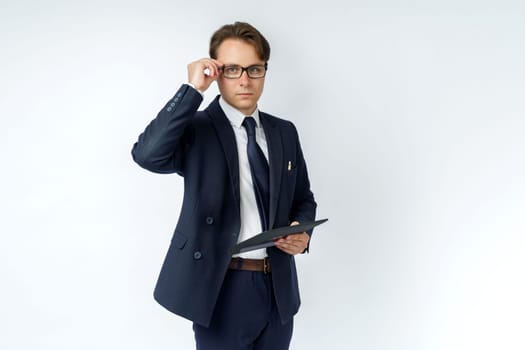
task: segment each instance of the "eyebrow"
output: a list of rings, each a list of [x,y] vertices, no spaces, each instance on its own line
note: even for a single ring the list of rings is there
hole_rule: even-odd
[[[260,66],[258,65],[264,66],[264,63],[258,63],[250,64],[246,66],[242,66],[241,64],[233,63],[224,63],[224,66],[236,66],[243,67]]]

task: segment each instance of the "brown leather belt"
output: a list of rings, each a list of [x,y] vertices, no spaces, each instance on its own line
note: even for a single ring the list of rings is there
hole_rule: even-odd
[[[238,270],[254,271],[258,271],[266,273],[271,273],[271,267],[270,262],[268,258],[262,259],[250,259],[236,258],[232,258],[229,265],[229,269]]]

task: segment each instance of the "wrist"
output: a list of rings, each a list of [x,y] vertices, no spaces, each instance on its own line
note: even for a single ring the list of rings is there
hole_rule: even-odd
[[[203,95],[203,91],[202,91],[198,88],[192,83],[191,82],[187,82],[186,84],[198,92],[202,95]]]

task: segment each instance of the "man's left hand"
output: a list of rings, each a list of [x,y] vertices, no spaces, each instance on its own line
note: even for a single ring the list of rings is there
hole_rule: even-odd
[[[311,237],[305,232],[300,233],[288,235],[275,241],[275,246],[285,252],[291,255],[295,255],[300,254],[304,252],[308,246],[308,243]],[[298,225],[300,223],[294,220],[290,226]]]

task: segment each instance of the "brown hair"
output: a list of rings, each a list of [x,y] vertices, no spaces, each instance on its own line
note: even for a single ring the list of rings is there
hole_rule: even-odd
[[[252,45],[255,49],[260,59],[266,62],[269,60],[270,54],[270,46],[268,42],[265,38],[256,28],[249,24],[244,22],[236,22],[233,24],[227,24],[218,29],[212,36],[210,42],[209,53],[211,58],[216,59],[217,57],[217,51],[222,42],[227,39],[238,39]]]

